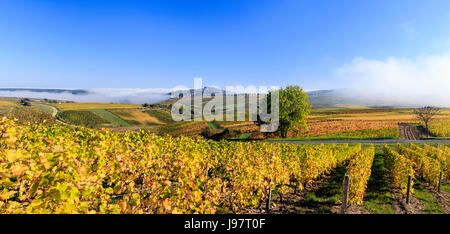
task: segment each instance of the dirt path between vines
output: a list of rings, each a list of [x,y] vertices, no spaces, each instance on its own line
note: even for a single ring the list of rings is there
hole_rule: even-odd
[[[266,213],[275,214],[298,214],[313,213],[317,213],[317,209],[305,205],[306,201],[306,195],[314,191],[317,191],[319,188],[328,183],[329,176],[323,176],[323,177],[313,182],[312,184],[305,186],[305,188],[301,190],[300,189],[294,193],[294,189],[285,194],[281,197],[277,194],[273,194],[271,202],[271,207],[269,212],[267,212],[266,207],[266,201],[258,208],[256,207],[247,209],[244,213],[257,214],[268,214]]]
[[[441,191],[439,192],[432,186],[431,186],[427,183],[422,183],[423,187],[425,187],[425,188],[429,194],[430,194],[435,198],[436,202],[442,209],[444,214],[450,214],[450,193],[441,189]]]
[[[399,123],[398,126],[400,139],[411,140],[416,140],[420,139],[420,137],[417,133],[414,126],[407,123]]]
[[[329,174],[321,176],[320,178],[305,186],[302,190],[297,190],[294,194],[294,189],[292,189],[287,193],[282,196],[278,194],[273,194],[271,202],[271,208],[269,212],[266,211],[266,200],[260,207],[256,207],[245,210],[244,213],[257,214],[264,214],[268,213],[273,214],[339,214],[341,211],[341,205],[342,189],[341,187],[345,172],[345,167],[340,167],[335,169]],[[361,206],[355,206],[348,207],[348,214],[367,214],[370,213]]]
[[[345,173],[345,166],[340,166],[332,171],[330,174],[325,175],[314,181],[303,189],[296,192],[292,189],[287,193],[282,196],[278,194],[273,194],[271,201],[271,208],[269,212],[266,211],[266,200],[260,206],[247,209],[242,213],[259,214],[341,214],[342,183]],[[364,202],[360,205],[354,204],[347,208],[346,214],[426,214],[425,206],[421,200],[412,193],[408,203],[406,203],[406,195],[401,193],[400,189],[392,187],[391,179],[384,166],[384,160],[381,160],[380,155],[377,155],[372,168],[372,172],[364,198]],[[427,192],[431,194],[442,209],[444,213],[448,214],[450,207],[450,194],[444,190],[439,193],[433,188],[424,183],[420,183],[426,188]]]
[[[394,211],[395,214],[421,214],[425,213],[424,210],[424,206],[418,198],[417,198],[412,194],[410,194],[410,196],[409,203],[406,203],[406,195],[402,194],[399,188],[392,188],[391,193],[393,201],[392,202],[392,207]]]

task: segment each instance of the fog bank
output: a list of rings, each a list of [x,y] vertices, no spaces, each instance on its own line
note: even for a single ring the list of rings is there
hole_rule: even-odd
[[[103,89],[83,89],[88,92],[81,94],[75,94],[68,92],[59,92],[61,93],[48,92],[20,91],[8,91],[0,90],[0,97],[13,97],[36,98],[42,98],[72,101],[79,102],[103,102],[126,103],[135,104],[154,103],[169,99],[171,97],[167,94],[171,89]]]
[[[338,69],[338,74],[347,91],[347,94],[381,104],[390,104],[420,106],[431,105],[446,107],[450,107],[450,55],[443,55],[439,56],[430,56],[414,58],[414,59],[390,57],[384,60],[376,60],[359,57],[354,59],[349,63],[342,66]]]

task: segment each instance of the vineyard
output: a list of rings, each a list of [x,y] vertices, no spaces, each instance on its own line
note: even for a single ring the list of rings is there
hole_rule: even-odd
[[[159,125],[165,124],[156,118],[143,111],[135,109],[113,109],[108,111],[126,121],[130,124],[136,126]]]
[[[79,110],[100,109],[123,109],[128,108],[133,109],[142,107],[139,105],[133,104],[113,103],[61,103],[59,104],[54,104],[54,106],[63,111],[70,110]]]
[[[435,122],[431,124],[430,128],[430,132],[434,134],[439,137],[450,137],[450,121],[438,121],[440,122]]]
[[[115,132],[105,129],[96,130],[87,128],[56,125],[22,125],[14,121],[4,118],[0,125],[0,213],[210,213],[242,213],[267,212],[277,206],[278,197],[281,202],[293,194],[302,194],[318,181],[334,174],[337,169],[342,168],[351,180],[348,192],[348,205],[358,206],[364,203],[368,185],[372,176],[372,165],[377,155],[375,145],[347,144],[280,144],[260,142],[247,142],[211,141],[200,138],[158,136],[142,130],[135,132]],[[437,147],[426,145],[422,148],[415,145],[385,146],[383,155],[392,186],[400,188],[405,195],[409,174],[437,188],[442,181],[440,174],[448,178],[450,170],[450,148],[445,146]],[[340,192],[343,178],[339,176],[337,180]]]
[[[81,111],[76,111],[70,110],[68,111],[64,111],[60,112],[57,114],[58,118],[62,119],[66,122],[73,125],[80,126],[85,126],[91,128],[101,127],[105,125],[111,123],[109,122],[93,112],[87,110]]]
[[[17,119],[18,122],[22,124],[54,124],[55,120],[51,114],[44,112],[43,112],[37,108],[31,107],[14,107],[6,112],[4,116],[11,118]]]

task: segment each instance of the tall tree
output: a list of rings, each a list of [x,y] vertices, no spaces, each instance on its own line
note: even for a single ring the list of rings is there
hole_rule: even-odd
[[[288,131],[295,127],[303,128],[307,128],[307,118],[311,111],[311,107],[307,93],[303,89],[298,86],[288,86],[285,88],[279,89],[279,127],[277,131],[281,136],[282,138],[286,138]],[[271,92],[269,92],[268,97],[268,107],[269,113],[272,108],[270,107],[271,99]],[[258,116],[257,121],[258,126],[265,123]]]

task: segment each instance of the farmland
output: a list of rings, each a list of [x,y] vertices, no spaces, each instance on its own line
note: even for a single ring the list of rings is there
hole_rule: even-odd
[[[82,112],[91,116],[93,115],[85,111],[91,112],[103,119],[101,126],[99,120],[97,119],[95,124],[87,125],[85,121],[78,122],[83,126],[97,126],[117,128],[128,127],[138,127],[155,126],[173,122],[170,115],[167,111],[159,110],[144,110],[141,105],[113,103],[63,103],[59,104],[52,104],[61,111],[71,111],[72,115],[76,112],[72,111],[78,111],[80,116]],[[64,119],[68,115],[57,115],[65,121],[70,122]],[[109,125],[105,125],[104,123],[109,123]]]
[[[145,128],[149,126],[157,126],[175,122],[171,118],[169,111],[161,109],[144,109],[141,105],[113,103],[62,103],[53,105],[63,112],[68,110],[75,111],[80,111],[85,114],[87,110],[94,113],[105,121],[111,125],[102,125],[103,127],[118,128],[128,127],[128,128],[132,129],[132,127],[141,127]],[[65,118],[63,116],[59,115],[61,118]],[[89,126],[85,124],[84,126]]]
[[[16,117],[17,121],[3,119],[0,128],[3,137],[0,141],[0,172],[3,176],[0,189],[0,213],[240,213],[249,214],[272,213],[278,214],[307,213],[332,214],[341,213],[344,175],[350,175],[347,213],[364,214],[386,214],[449,213],[449,145],[405,144],[380,145],[366,144],[289,144],[260,141],[249,142],[208,140],[202,137],[205,128],[216,134],[229,128],[234,139],[258,139],[280,140],[275,136],[263,136],[252,121],[191,121],[173,122],[169,108],[160,106],[147,108],[137,105],[101,103],[69,103],[53,104],[34,99],[28,107],[18,105],[16,100],[5,100],[2,116]],[[355,109],[314,109],[307,121],[308,129],[294,129],[288,133],[288,140],[359,139],[399,139],[399,123],[420,126],[410,109],[359,108]],[[450,120],[450,111],[443,110],[429,128],[435,136],[446,136],[446,129]],[[407,176],[412,175],[410,201],[406,204]],[[445,180],[441,181],[441,191],[437,192],[440,172]],[[51,106],[58,106],[59,111],[56,117],[52,116],[54,110]],[[56,183],[57,178],[65,178],[63,183]],[[58,200],[54,196],[55,192],[60,194]]]
[[[366,108],[364,109],[338,109],[314,110],[309,117],[307,124],[308,129],[294,129],[288,132],[288,138],[293,139],[347,138],[362,139],[399,139],[398,123],[418,123],[413,115],[411,109],[374,109]],[[252,138],[264,137],[259,134],[259,127],[252,122],[248,121],[216,121],[222,128],[227,128],[247,134],[250,134]],[[450,120],[450,115],[446,114],[439,117],[438,122],[446,119]],[[276,136],[269,136],[270,139]]]
[[[447,121],[437,121],[431,124],[430,129],[431,133],[432,133],[438,137],[450,137],[450,120],[445,120]]]
[[[335,109],[313,110],[308,120],[308,129],[303,129],[291,131],[287,136],[291,138],[331,138],[335,137],[358,138],[377,138],[394,139],[399,138],[398,123],[408,123],[417,124],[418,122],[412,112],[412,109],[375,109],[365,108],[363,109]],[[435,123],[442,123],[439,125],[435,125],[434,129],[444,129],[449,126],[450,114],[449,110],[444,110],[440,115],[436,117]],[[442,135],[444,137],[445,131]]]
[[[360,108],[358,109],[317,109],[313,110],[307,122],[308,129],[294,129],[288,132],[288,139],[296,140],[301,139],[306,140],[313,139],[400,139],[399,123],[406,123],[416,125],[419,123],[413,114],[411,109],[400,108],[396,109],[388,108]],[[259,127],[250,121],[216,121],[215,123],[225,129],[231,129],[239,134],[245,134],[248,138],[259,139],[267,138],[272,139],[277,138],[277,136],[262,136],[259,132]],[[436,119],[433,123],[431,131],[436,131],[436,135],[442,137],[446,136],[450,121],[450,111],[444,110]],[[170,125],[159,128],[164,132],[174,136],[183,135],[188,135],[193,136],[200,133],[200,131],[191,132],[176,130],[181,126],[186,125],[181,123],[168,123]],[[199,122],[196,124],[185,124],[191,126],[197,125],[197,127],[207,125],[213,130],[217,129],[210,123],[203,123]]]
[[[10,107],[15,106],[17,105],[9,101],[4,101],[0,100],[0,108],[5,107]]]
[[[27,124],[25,123],[32,124],[41,124],[39,123],[50,124],[55,123],[55,118],[50,114],[33,107],[14,107],[14,108],[7,110],[4,114],[4,116],[8,116],[9,118],[13,118],[17,119],[20,123]]]
[[[140,106],[124,106],[107,103],[73,103],[51,104],[36,100],[31,100],[31,107],[22,107],[8,100],[12,105],[2,108],[18,117],[17,123],[4,118],[0,127],[4,137],[0,142],[0,170],[8,180],[1,185],[0,213],[249,213],[341,213],[343,176],[349,175],[352,182],[349,188],[349,206],[347,213],[399,214],[410,213],[449,213],[448,200],[448,184],[444,180],[441,192],[437,192],[439,173],[444,173],[444,179],[449,177],[449,145],[399,144],[385,146],[368,144],[287,144],[263,142],[213,141],[199,137],[206,128],[215,133],[231,129],[235,139],[268,138],[259,133],[258,126],[248,121],[190,121],[174,122],[167,107],[144,108]],[[352,139],[396,139],[400,138],[398,123],[418,124],[410,109],[388,109],[361,108],[357,109],[315,109],[308,118],[308,129],[295,129],[288,134],[291,140]],[[432,124],[431,132],[445,128],[450,119],[450,113],[445,109]],[[51,175],[55,178],[66,178],[64,183],[57,183],[47,180],[34,190],[32,185],[44,180],[37,175]],[[410,204],[405,203],[406,179],[409,174],[413,175]],[[57,119],[64,121],[65,125],[58,124],[52,114],[51,105],[58,106]],[[265,208],[271,190],[271,209]],[[61,199],[51,198],[56,190],[61,195]],[[103,162],[95,165],[91,162]]]
[[[183,122],[176,122],[172,124],[163,125],[156,128],[152,131],[160,135],[182,136],[200,136],[202,130],[206,128],[208,128],[208,126],[206,122],[187,122],[181,121]]]
[[[229,129],[233,131],[232,135],[236,138],[263,139],[274,139],[279,137],[275,135],[263,136],[259,131],[259,127],[250,121],[216,121],[212,123],[205,122],[187,123],[178,123],[172,120],[169,105],[173,104],[174,100],[153,104],[153,108],[144,108],[140,105],[113,103],[73,103],[69,102],[49,103],[34,98],[31,102],[32,107],[46,113],[52,113],[55,106],[61,113],[68,110],[75,111],[80,111],[96,119],[95,123],[89,124],[85,121],[75,121],[74,125],[92,127],[92,126],[114,128],[123,130],[147,129],[158,134],[168,134],[174,136],[189,136],[194,137],[199,136],[206,127],[216,131],[215,123],[222,128],[221,130]],[[347,106],[343,108],[313,109],[307,121],[307,129],[293,129],[287,133],[288,140],[329,139],[398,139],[402,137],[399,130],[399,123],[406,123],[415,125],[420,124],[413,114],[412,109],[404,108],[372,108],[357,106],[351,108]],[[430,126],[431,136],[440,137],[450,137],[450,110],[444,108]],[[1,100],[4,106],[0,109],[0,114],[5,115],[14,108],[20,108],[17,104],[19,99],[8,98]],[[58,117],[62,121],[70,124],[73,120],[65,120],[66,115],[60,113]],[[92,112],[96,117],[91,114],[85,111]]]
[[[202,139],[163,137],[145,131],[129,132],[117,132],[59,125],[23,125],[4,118],[0,125],[0,132],[3,137],[0,142],[0,170],[2,174],[0,198],[0,213],[223,213],[340,213],[343,175],[351,175],[347,213],[449,213],[448,201],[449,193],[443,189],[438,194],[436,190],[441,171],[447,178],[449,172],[450,146],[414,145],[387,145],[383,147],[371,145],[351,144],[305,145],[252,142],[213,141]],[[405,203],[407,175],[412,175],[414,183],[409,204]],[[270,197],[272,204],[266,209],[266,203]],[[273,197],[268,196],[270,190]]]
[[[92,109],[88,111],[90,111],[96,114],[109,122],[114,126],[121,127],[131,127],[132,125],[127,122],[119,117],[115,115],[109,111],[102,109]]]
[[[172,117],[169,111],[162,110],[156,109],[152,110],[147,110],[143,112],[145,112],[152,116],[156,118],[161,122],[167,124],[173,123],[176,121],[173,121]]]
[[[418,227],[447,229],[437,216],[449,218],[450,212],[450,0],[426,1],[353,0],[191,1],[53,1],[9,0],[0,5],[0,213],[2,228],[20,231],[74,230],[105,232],[109,229],[139,234],[144,228],[150,232],[189,233],[214,232],[263,232],[289,234],[310,229],[322,232],[333,231],[386,232],[391,226],[418,231]],[[18,219],[18,226],[7,219]],[[107,218],[105,223],[95,220]]]
[[[112,103],[63,103],[59,104],[54,104],[55,107],[62,111],[69,110],[79,110],[100,109],[119,109],[132,108],[130,109],[136,108],[140,108],[141,106],[140,105],[132,104]]]
[[[84,126],[92,128],[96,128],[104,126],[111,123],[92,112],[88,111],[79,111],[69,110],[67,111],[63,111],[58,113],[58,117],[65,120],[67,123],[78,126]]]
[[[108,111],[112,112],[111,113],[126,121],[131,125],[136,126],[160,125],[165,124],[162,122],[158,119],[140,110],[134,109],[133,110],[127,109],[113,109]]]

